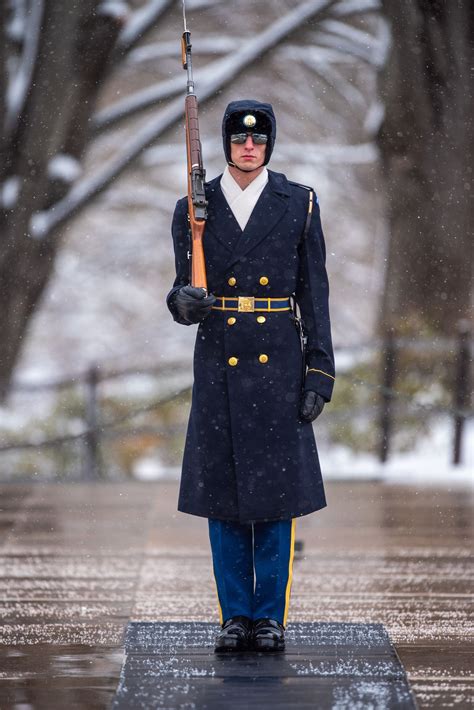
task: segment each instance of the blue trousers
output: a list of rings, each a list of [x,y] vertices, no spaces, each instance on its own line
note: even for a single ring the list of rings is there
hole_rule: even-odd
[[[220,623],[224,623],[230,617],[242,615],[251,619],[266,618],[275,619],[285,626],[287,621],[292,576],[295,530],[295,520],[245,524],[209,519],[209,533],[218,598]]]

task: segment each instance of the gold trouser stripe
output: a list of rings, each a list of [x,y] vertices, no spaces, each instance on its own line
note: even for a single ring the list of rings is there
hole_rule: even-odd
[[[335,377],[319,369],[311,368],[310,368],[306,371],[309,372],[318,372],[325,375],[334,380],[335,380]]]
[[[285,599],[285,606],[283,622],[283,626],[286,627],[288,614],[291,588],[293,572],[294,548],[295,542],[295,529],[296,519],[293,519],[291,526],[290,553],[288,571],[288,579],[286,588]]]
[[[213,571],[214,578],[216,589],[216,593],[218,606],[219,622],[222,627],[223,621],[223,616],[222,609],[220,603],[218,590],[217,581],[214,570]]]

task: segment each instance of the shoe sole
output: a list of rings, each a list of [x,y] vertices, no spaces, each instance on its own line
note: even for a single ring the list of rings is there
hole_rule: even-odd
[[[236,642],[234,643],[226,643],[225,645],[217,646],[213,649],[215,653],[220,653],[239,652],[251,650],[249,646],[241,643]]]
[[[285,651],[285,643],[268,640],[259,640],[258,642],[254,640],[253,650],[257,652],[262,652],[266,653],[270,652],[274,652],[280,653]]]

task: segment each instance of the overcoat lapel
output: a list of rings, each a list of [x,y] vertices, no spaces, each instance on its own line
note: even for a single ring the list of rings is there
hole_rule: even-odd
[[[208,211],[208,217],[206,225],[206,230],[210,230],[217,240],[221,244],[225,247],[229,255],[234,251],[236,245],[240,238],[242,231],[220,187],[220,177],[213,180],[210,184],[210,189],[206,191],[209,204]]]
[[[247,224],[235,246],[233,253],[227,267],[231,266],[237,262],[269,236],[273,230],[283,217],[288,208],[290,194],[287,182],[284,176],[269,171],[269,180],[257,202]]]
[[[207,192],[209,204],[206,230],[210,231],[217,241],[225,247],[228,253],[228,261],[225,268],[229,268],[268,237],[284,215],[288,208],[290,192],[287,180],[283,175],[269,171],[269,180],[258,200],[246,226],[242,231],[235,217],[224,196],[220,186],[220,176],[212,181]]]

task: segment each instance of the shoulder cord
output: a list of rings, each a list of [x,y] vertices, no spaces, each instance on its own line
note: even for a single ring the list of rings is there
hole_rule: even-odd
[[[304,229],[302,235],[300,243],[304,241],[308,234],[311,222],[313,208],[314,198],[314,193],[312,189],[310,189],[309,192],[308,210]]]
[[[295,295],[291,294],[290,300],[296,327],[300,337],[302,356],[302,366],[301,385],[303,390],[306,373],[306,356],[307,334],[304,322],[298,313]],[[308,209],[304,229],[300,241],[300,245],[304,242],[309,232],[311,222],[314,200],[314,193],[312,189],[309,189]]]

